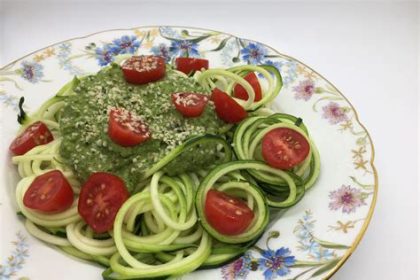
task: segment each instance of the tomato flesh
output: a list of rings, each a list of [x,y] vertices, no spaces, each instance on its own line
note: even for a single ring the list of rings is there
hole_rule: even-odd
[[[43,122],[37,121],[26,128],[23,133],[22,133],[14,139],[9,148],[10,151],[15,155],[22,155],[24,154],[33,148],[39,145],[43,145],[48,143],[54,140],[53,136],[49,129]]]
[[[177,110],[185,117],[189,118],[198,117],[202,114],[208,101],[208,97],[206,95],[197,93],[180,92],[178,93],[174,93],[171,95],[172,99],[172,102]]]
[[[182,72],[188,75],[195,71],[199,71],[203,69],[208,69],[209,67],[209,62],[207,59],[193,58],[182,57],[178,57],[175,61],[176,67],[177,70]]]
[[[267,133],[263,138],[262,143],[262,155],[267,164],[275,168],[286,170],[291,169],[305,160],[308,155],[310,150],[310,146],[306,138],[300,133],[295,130],[288,128],[275,128]]]
[[[112,229],[116,214],[122,205],[129,197],[129,193],[122,179],[112,174],[104,172],[99,172],[91,174],[81,189],[78,205],[78,212],[89,226],[97,233],[103,233]]]
[[[54,213],[61,212],[67,209],[72,205],[74,198],[74,193],[69,183],[60,170],[52,170],[36,177],[32,182],[24,195],[23,204],[28,208],[48,213]]]
[[[243,233],[248,227],[254,219],[254,212],[249,208],[245,202],[240,199],[216,190],[208,190],[205,203],[205,215],[208,222],[217,232],[226,235],[237,235]]]
[[[148,55],[146,56],[133,56],[125,61],[121,67],[126,81],[133,84],[144,84],[155,81],[159,80],[165,76],[166,67],[164,58],[159,56]]]
[[[122,108],[112,108],[109,113],[108,130],[108,134],[111,140],[116,143],[120,145],[125,147],[129,147],[137,145],[144,142],[150,138],[151,134],[149,130],[147,125],[137,116],[126,110]]]
[[[211,100],[213,101],[215,106],[215,110],[219,118],[223,120],[228,123],[237,123],[247,117],[247,113],[244,108],[226,93],[222,91],[217,88],[215,88],[212,92]]]
[[[262,92],[260,84],[256,75],[254,72],[251,72],[245,76],[244,79],[251,85],[253,89],[255,94],[255,98],[254,101],[260,101],[262,98]],[[247,92],[244,87],[240,86],[242,85],[237,84],[234,88],[234,95],[235,97],[240,99],[247,100],[249,97]]]

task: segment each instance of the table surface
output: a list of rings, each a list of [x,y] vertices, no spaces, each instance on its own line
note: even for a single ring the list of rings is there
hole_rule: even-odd
[[[417,233],[418,216],[417,207],[417,134],[418,128],[417,107],[419,48],[419,3],[394,1],[378,2],[362,2],[336,1],[332,3],[302,2],[285,2],[231,1],[227,4],[217,0],[213,4],[203,1],[188,2],[168,1],[151,2],[137,1],[121,1],[117,3],[107,0],[94,2],[90,0],[66,2],[55,0],[50,0],[46,3],[39,1],[0,1],[0,67],[28,53],[59,41],[107,29],[124,28],[146,25],[173,25],[194,26],[224,31],[238,36],[263,42],[308,64],[335,84],[346,96],[357,109],[362,123],[366,125],[373,139],[376,150],[376,164],[379,175],[379,197],[373,219],[357,250],[333,279],[353,280],[390,279],[416,279],[417,251],[418,238]]]

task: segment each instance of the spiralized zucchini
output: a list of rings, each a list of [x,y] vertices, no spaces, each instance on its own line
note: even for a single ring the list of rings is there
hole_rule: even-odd
[[[59,121],[61,108],[65,105],[65,96],[74,95],[73,88],[80,82],[77,77],[64,86],[57,95],[46,102],[22,124],[21,131],[35,121],[43,121],[54,134],[54,141],[34,148],[24,155],[12,157],[12,162],[16,164],[21,178],[16,189],[16,199],[19,210],[26,218],[25,225],[29,233],[41,240],[57,247],[67,254],[105,266],[104,279],[129,279],[150,278],[188,273],[198,268],[219,266],[241,255],[260,238],[269,222],[269,206],[283,208],[294,205],[315,182],[319,174],[320,162],[318,151],[302,121],[294,116],[272,112],[268,107],[278,94],[282,85],[280,73],[272,66],[245,65],[226,69],[211,69],[196,73],[193,79],[209,91],[216,87],[232,95],[235,84],[243,85],[248,94],[248,100],[234,99],[250,113],[249,117],[222,135],[199,135],[191,138],[171,151],[154,165],[145,171],[137,191],[120,208],[115,219],[113,230],[103,234],[96,234],[83,220],[77,210],[78,196],[82,183],[61,157],[59,151],[61,140]],[[71,208],[57,214],[43,214],[25,207],[23,203],[23,196],[33,180],[40,175],[54,169],[62,171],[74,190],[76,198]],[[207,222],[204,210],[206,195],[211,188],[242,198],[255,213],[255,218],[244,233],[234,236],[221,235]],[[270,130],[279,127],[286,127],[300,132],[310,142],[310,154],[304,162],[289,172],[270,167],[261,159],[260,144],[263,136]],[[210,142],[218,146],[220,161],[209,169],[170,176],[164,172],[164,167],[190,148],[199,146]],[[256,72],[262,76],[263,93],[262,99],[256,103],[254,89],[243,77],[250,72]]]

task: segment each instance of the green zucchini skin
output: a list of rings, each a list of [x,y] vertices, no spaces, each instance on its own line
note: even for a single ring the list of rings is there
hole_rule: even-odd
[[[269,220],[269,213],[267,203],[265,197],[260,188],[249,183],[245,183],[248,187],[248,193],[252,193],[253,196],[258,207],[258,212],[255,216],[255,220],[244,234],[233,236],[227,236],[219,233],[207,222],[204,211],[205,197],[208,191],[219,178],[233,171],[251,169],[265,168],[269,170],[274,171],[273,169],[260,162],[249,160],[247,161],[232,161],[218,166],[211,170],[201,183],[196,194],[196,208],[202,226],[212,237],[221,242],[232,244],[244,243],[254,239],[262,233],[267,225]],[[241,183],[237,182],[238,186]]]

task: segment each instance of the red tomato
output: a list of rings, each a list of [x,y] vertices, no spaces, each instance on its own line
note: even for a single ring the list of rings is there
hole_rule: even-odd
[[[245,76],[244,79],[250,83],[250,84],[254,90],[255,94],[255,98],[254,101],[260,101],[262,98],[262,92],[260,84],[257,77],[254,72],[251,72]],[[237,84],[234,88],[234,96],[237,98],[241,99],[246,100],[249,98],[247,92],[244,87],[240,86],[242,85]]]
[[[24,193],[23,204],[28,208],[48,213],[62,212],[67,209],[72,205],[74,198],[74,193],[69,183],[60,170],[53,170],[36,177],[32,182],[27,191]]]
[[[176,67],[177,70],[182,72],[188,75],[194,71],[199,71],[204,68],[204,69],[208,69],[209,67],[209,61],[206,59],[193,58],[181,57],[177,57],[175,61]]]
[[[110,110],[109,116],[108,129],[108,134],[112,141],[122,146],[127,147],[134,146],[144,142],[150,138],[150,134],[149,130],[147,126],[139,117],[134,115],[128,111],[122,108],[115,108]]]
[[[206,95],[197,93],[179,92],[181,93],[172,93],[172,102],[178,111],[185,117],[190,118],[195,117],[199,117],[203,112],[206,105],[208,101],[208,97]]]
[[[227,94],[219,89],[215,88],[212,93],[211,99],[214,103],[216,112],[219,118],[223,120],[228,123],[237,123],[247,117],[247,113],[244,108],[233,99]]]
[[[22,155],[24,154],[36,146],[46,144],[54,140],[53,135],[45,124],[39,121],[37,121],[26,128],[23,133],[22,133],[14,139],[9,148],[12,153],[16,155]]]
[[[97,233],[104,233],[111,229],[112,229],[116,214],[122,205],[129,197],[129,193],[125,186],[123,180],[116,176],[105,172],[92,173],[82,187],[79,198],[78,207],[78,212],[89,226]]]
[[[226,194],[226,193],[215,190],[209,190],[206,197],[205,208],[205,213],[208,223],[218,232],[225,235],[237,235],[243,233],[251,223],[254,217],[254,213],[247,205],[244,201]]]
[[[156,81],[164,77],[166,69],[165,60],[163,57],[149,55],[147,56],[133,56],[124,62],[122,66],[122,70],[125,78],[127,82],[135,84],[145,84],[151,82]]]
[[[267,133],[263,138],[262,143],[262,155],[265,161],[272,167],[280,169],[290,169],[305,160],[309,153],[310,147],[308,142],[304,136],[295,130],[288,128],[275,128]]]

